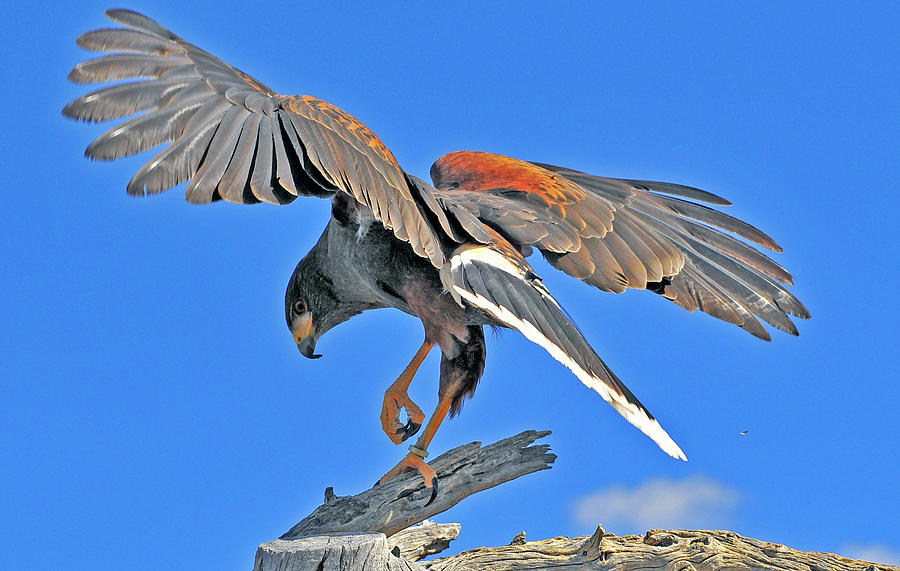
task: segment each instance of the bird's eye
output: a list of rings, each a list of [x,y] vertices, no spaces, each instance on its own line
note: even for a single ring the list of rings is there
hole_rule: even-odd
[[[293,304],[293,310],[296,315],[301,315],[307,312],[307,305],[305,301],[301,300],[296,300]]]

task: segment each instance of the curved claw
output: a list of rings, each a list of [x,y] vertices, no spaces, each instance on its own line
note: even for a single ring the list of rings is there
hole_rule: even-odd
[[[383,484],[395,476],[410,470],[415,470],[423,477],[426,488],[432,488],[432,496],[426,505],[428,505],[435,499],[437,492],[435,488],[437,480],[437,476],[435,472],[420,456],[409,453],[393,468],[382,477],[377,484]]]
[[[415,422],[410,418],[407,422],[405,426],[401,427],[396,430],[396,434],[401,437],[400,442],[404,442],[412,436],[416,434],[421,427],[422,423]]]
[[[395,444],[399,444],[416,434],[424,421],[425,415],[421,410],[408,396],[405,391],[399,392],[389,388],[385,395],[381,415],[382,426],[385,433]],[[405,408],[407,415],[407,422],[404,426],[400,421],[400,414]]]
[[[435,499],[438,493],[438,481],[437,476],[433,476],[431,483],[432,491],[431,496],[427,503],[426,503],[424,507],[429,506]]]

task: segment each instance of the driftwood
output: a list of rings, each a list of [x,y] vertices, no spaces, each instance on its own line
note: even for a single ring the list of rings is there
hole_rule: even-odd
[[[423,563],[428,571],[453,571],[489,569],[493,571],[516,571],[528,569],[605,570],[660,570],[685,571],[768,569],[794,571],[899,571],[900,567],[872,563],[849,559],[831,553],[803,552],[782,545],[745,537],[730,531],[651,530],[642,535],[617,536],[606,533],[600,526],[592,536],[572,538],[561,537],[528,543],[520,533],[509,546],[481,548]]]
[[[353,532],[381,532],[389,536],[450,508],[468,496],[524,475],[550,468],[557,456],[549,453],[549,445],[531,445],[551,432],[531,430],[484,447],[478,442],[460,446],[441,455],[428,464],[438,473],[439,491],[434,501],[426,506],[432,491],[425,487],[422,477],[416,472],[401,475],[355,496],[337,497],[330,487],[326,491],[324,504],[281,536],[282,540],[319,535]]]

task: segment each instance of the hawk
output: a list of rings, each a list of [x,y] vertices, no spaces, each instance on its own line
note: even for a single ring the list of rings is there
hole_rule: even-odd
[[[437,476],[425,461],[428,447],[444,417],[456,415],[482,377],[486,351],[484,325],[515,329],[555,357],[670,456],[685,460],[685,454],[644,406],[600,358],[526,260],[536,249],[556,268],[605,292],[647,289],[690,311],[700,310],[769,341],[763,322],[796,336],[798,332],[790,317],[809,318],[809,312],[787,288],[793,276],[750,243],[781,252],[776,242],[757,228],[703,204],[727,207],[731,202],[709,192],[678,184],[602,177],[566,168],[482,152],[453,152],[438,159],[431,168],[431,184],[404,171],[380,138],[350,114],[310,95],[286,96],[178,36],[147,17],[128,10],[108,10],[105,15],[123,27],[90,31],[77,39],[79,47],[109,54],[77,64],[68,77],[77,83],[114,83],[66,104],[63,114],[78,121],[99,122],[129,118],[104,133],[86,148],[87,157],[109,161],[163,146],[134,176],[126,188],[131,195],[156,194],[187,181],[186,201],[197,204],[216,202],[289,204],[301,195],[332,198],[332,216],[316,246],[296,265],[285,294],[285,318],[302,355],[316,359],[316,341],[330,329],[366,310],[391,306],[422,320],[424,342],[398,379],[386,389],[381,416],[382,429],[397,445],[418,433],[427,415],[408,397],[408,388],[421,362],[436,344],[442,352],[437,407],[407,455],[381,481],[411,468],[419,472],[435,496]]]

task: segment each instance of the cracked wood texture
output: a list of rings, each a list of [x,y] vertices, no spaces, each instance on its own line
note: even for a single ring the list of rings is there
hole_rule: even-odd
[[[308,571],[312,570],[335,571],[424,571],[423,567],[417,563],[409,561],[390,552],[385,534],[379,533],[359,533],[357,534],[336,534],[332,536],[319,536],[290,540],[276,540],[260,545],[256,555],[253,571]]]
[[[536,440],[549,435],[549,431],[530,430],[484,447],[478,441],[448,451],[429,463],[438,475],[439,491],[434,502],[425,507],[432,490],[425,487],[422,477],[416,472],[400,475],[383,484],[354,496],[337,497],[330,488],[326,490],[325,503],[279,538],[285,540],[311,536],[353,532],[380,532],[389,536],[448,509],[473,494],[533,472],[549,469],[556,458],[547,444],[532,445]]]
[[[792,571],[900,571],[900,567],[857,561],[826,553],[802,552],[777,544],[744,537],[729,531],[650,530],[644,536],[607,534],[600,526],[591,537],[559,538],[528,542],[523,531],[506,547],[481,548],[426,562],[415,562],[418,558],[441,551],[459,532],[459,524],[427,524],[406,530],[410,526],[447,509],[472,494],[529,473],[549,469],[555,458],[547,445],[531,445],[550,432],[528,431],[485,447],[476,442],[449,451],[431,462],[443,486],[433,505],[424,506],[430,494],[417,473],[403,475],[354,497],[337,497],[329,487],[323,504],[279,539],[259,546],[253,571],[296,571],[308,569],[347,571],[358,569],[376,571],[452,571],[489,569],[500,571],[565,568],[575,570],[661,570],[674,571],[772,569]]]
[[[426,519],[422,524],[410,527],[391,536],[388,540],[389,547],[400,549],[400,556],[410,560],[417,561],[429,555],[438,553],[448,548],[451,541],[458,537],[462,526],[458,523],[439,524]]]
[[[798,571],[900,571],[899,567],[852,560],[831,553],[803,552],[782,545],[744,537],[734,532],[713,530],[650,530],[644,536],[630,535],[621,537],[606,533],[600,526],[592,536],[574,538],[560,537],[539,541],[525,541],[521,534],[508,546],[477,549],[423,563],[424,568],[430,571],[472,571],[476,570],[509,571],[564,568],[568,570],[648,570],[687,571],[760,569]]]

